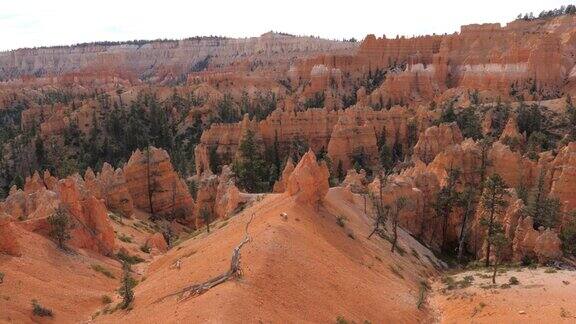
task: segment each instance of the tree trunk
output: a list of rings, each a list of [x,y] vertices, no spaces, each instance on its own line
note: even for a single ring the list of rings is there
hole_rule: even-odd
[[[155,215],[153,207],[153,191],[151,178],[150,165],[151,164],[150,157],[150,148],[148,145],[146,156],[147,156],[146,160],[147,168],[147,189],[148,193],[149,207],[152,218],[155,219]]]
[[[498,265],[498,258],[497,258],[494,263],[494,269],[492,279],[492,283],[495,284],[496,284],[496,277]]]
[[[397,241],[397,222],[398,221],[394,220],[393,227],[393,238],[392,243],[391,252],[394,253],[396,247]]]
[[[464,246],[465,241],[466,237],[466,226],[469,214],[471,211],[471,205],[473,200],[472,197],[474,196],[470,196],[467,200],[466,208],[464,212],[461,229],[459,241],[459,242],[457,259],[460,264],[462,262]]]
[[[492,230],[494,225],[494,221],[495,203],[494,204],[495,199],[494,195],[493,195],[490,207],[490,220],[488,225],[487,242],[486,252],[486,256],[485,267],[489,267],[490,263],[490,259],[491,247],[490,239],[492,235]]]

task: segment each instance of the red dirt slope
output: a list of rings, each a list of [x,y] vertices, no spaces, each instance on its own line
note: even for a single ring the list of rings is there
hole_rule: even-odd
[[[300,204],[285,195],[271,194],[228,221],[216,225],[216,229],[208,235],[204,233],[184,242],[150,265],[145,280],[136,287],[136,298],[133,310],[98,316],[95,321],[108,322],[161,323],[203,323],[290,322],[294,323],[317,322],[334,322],[338,316],[358,322],[369,321],[373,323],[393,322],[398,323],[413,323],[431,319],[428,309],[418,310],[416,306],[420,282],[435,271],[430,259],[435,260],[431,253],[402,231],[399,243],[406,252],[403,256],[391,254],[389,242],[375,236],[370,240],[366,240],[372,221],[360,210],[361,197],[356,197],[357,205],[348,201],[342,189],[334,188],[329,192],[320,210]],[[180,301],[174,296],[158,302],[161,297],[177,291],[188,285],[201,282],[228,269],[232,250],[242,239],[246,222],[252,213],[256,214],[248,230],[253,240],[242,249],[243,278],[223,283],[199,296]],[[336,222],[336,216],[344,216],[347,220],[343,229]],[[178,260],[182,260],[180,269],[171,266]],[[288,215],[287,220],[280,216],[284,212]]]

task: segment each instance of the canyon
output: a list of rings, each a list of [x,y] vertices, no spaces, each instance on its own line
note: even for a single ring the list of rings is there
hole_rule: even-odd
[[[538,309],[545,309],[546,321],[567,321],[576,311],[568,286],[576,269],[576,108],[573,104],[576,44],[576,15],[569,13],[549,17],[517,20],[504,24],[468,24],[453,34],[390,38],[368,35],[362,42],[333,40],[271,32],[253,38],[199,37],[177,40],[105,42],[0,52],[0,322],[225,322],[433,323],[544,320]],[[52,310],[46,319],[36,313],[40,304]],[[510,304],[511,314],[496,299]],[[552,299],[562,310],[545,303]]]

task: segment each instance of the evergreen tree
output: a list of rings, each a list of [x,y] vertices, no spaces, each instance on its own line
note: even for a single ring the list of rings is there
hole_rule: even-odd
[[[505,247],[510,243],[502,231],[500,231],[491,236],[489,244],[494,246],[494,261],[493,268],[492,283],[496,285],[496,276],[498,267],[502,261],[503,254]]]
[[[239,146],[239,157],[233,164],[233,170],[236,176],[238,184],[241,188],[249,192],[262,192],[268,189],[269,170],[262,156],[262,150],[256,141],[254,132],[252,130],[248,130],[244,136]]]
[[[346,173],[344,170],[343,165],[343,164],[342,160],[339,160],[337,167],[337,177],[339,181],[340,182],[341,182],[345,179]]]
[[[463,136],[467,138],[479,139],[483,137],[480,121],[476,114],[476,110],[474,106],[469,106],[461,111],[456,117],[456,121],[461,131]]]
[[[481,204],[483,212],[481,223],[487,229],[486,240],[486,258],[485,262],[487,268],[490,264],[491,249],[495,239],[496,235],[503,232],[503,227],[497,220],[498,216],[504,212],[507,205],[505,198],[508,194],[506,190],[506,185],[503,179],[497,174],[493,174],[486,181],[481,199]]]
[[[463,192],[458,195],[458,205],[462,210],[462,222],[460,230],[459,242],[457,255],[457,259],[460,264],[463,258],[464,251],[464,247],[467,237],[469,229],[469,221],[473,216],[475,211],[474,206],[476,191],[474,187],[468,186]]]
[[[562,242],[562,248],[565,253],[576,257],[576,210],[566,215],[566,219],[563,224],[561,228],[560,234],[560,238]]]
[[[451,214],[458,201],[458,194],[456,190],[456,186],[458,182],[460,175],[460,171],[457,169],[448,169],[448,180],[445,186],[444,185],[438,193],[436,198],[435,209],[436,215],[441,219],[442,223],[442,242],[441,246],[443,250],[446,248],[447,239],[448,221]]]
[[[52,215],[47,218],[48,222],[50,226],[50,230],[49,235],[55,240],[57,244],[60,249],[64,250],[66,249],[65,242],[70,239],[70,229],[71,225],[68,211],[64,206],[59,206]]]
[[[207,233],[210,233],[210,225],[212,221],[212,214],[210,210],[206,208],[203,208],[201,211],[201,217],[203,221],[206,225],[207,231]]]
[[[561,211],[561,202],[556,198],[551,198],[547,196],[545,188],[545,173],[542,171],[539,176],[538,182],[531,195],[528,200],[528,204],[526,210],[533,219],[535,228],[539,228],[541,226],[548,228],[552,228],[556,226],[559,220]]]
[[[118,290],[119,295],[122,297],[122,301],[120,305],[121,309],[126,309],[130,307],[134,300],[134,293],[133,289],[136,283],[136,282],[131,275],[131,271],[130,266],[127,262],[123,262],[123,275],[120,288]]]

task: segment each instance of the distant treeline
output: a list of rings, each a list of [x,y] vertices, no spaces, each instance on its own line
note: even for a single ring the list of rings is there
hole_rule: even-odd
[[[128,45],[132,45],[141,46],[152,43],[173,43],[181,41],[177,39],[157,39],[153,40],[139,40],[117,41],[101,41],[80,43],[69,45],[46,46],[42,46],[29,48],[22,48],[18,50],[29,49],[55,49],[70,48],[77,47],[82,48],[94,46],[109,46]],[[222,40],[227,39],[227,37],[221,36],[215,36],[211,35],[209,36],[197,36],[181,39],[184,41],[190,41],[213,40]]]
[[[527,21],[539,19],[543,19],[556,17],[564,15],[572,15],[576,14],[576,5],[569,5],[567,6],[562,6],[558,8],[546,11],[542,11],[538,16],[534,16],[533,12],[518,15],[516,20],[523,20]]]

